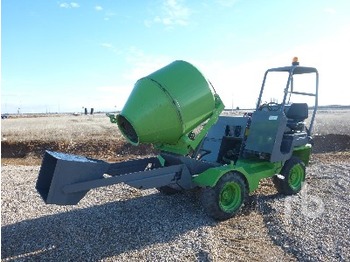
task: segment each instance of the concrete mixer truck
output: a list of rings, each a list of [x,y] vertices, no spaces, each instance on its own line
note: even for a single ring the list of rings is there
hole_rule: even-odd
[[[90,189],[121,183],[140,189],[157,188],[162,192],[168,194],[196,188],[200,190],[200,200],[208,215],[218,220],[226,220],[235,215],[246,201],[248,196],[257,189],[260,181],[265,178],[271,178],[279,192],[286,195],[295,194],[300,191],[306,175],[305,167],[309,162],[312,146],[312,129],[317,108],[318,86],[318,72],[314,67],[301,67],[296,59],[292,65],[268,69],[265,73],[255,110],[240,116],[225,116],[221,114],[224,109],[224,104],[210,83],[196,67],[186,61],[176,61],[137,81],[122,111],[117,115],[109,115],[110,121],[117,124],[126,141],[136,146],[143,143],[152,144],[159,154],[154,156],[122,162],[112,163],[86,157],[57,152],[46,151],[44,156],[36,185],[36,189],[47,204],[76,205]],[[268,75],[283,72],[286,77],[280,102],[263,102],[262,97],[265,91]],[[314,80],[312,92],[303,92],[295,88],[295,75],[311,74]],[[312,109],[307,103],[293,102],[292,95],[307,96],[313,100]],[[311,110],[311,119],[305,124]]]

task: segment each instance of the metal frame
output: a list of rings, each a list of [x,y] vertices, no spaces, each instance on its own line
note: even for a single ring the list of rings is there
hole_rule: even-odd
[[[159,158],[153,157],[133,160],[117,163],[108,163],[104,161],[69,154],[47,151],[46,150],[37,181],[36,188],[44,200],[46,204],[71,205],[77,204],[85,195],[91,189],[121,183],[125,183],[136,188],[143,189],[165,186],[175,182],[187,190],[192,187],[191,175],[185,163],[180,161],[171,163],[169,160],[167,166],[163,166]]]
[[[288,72],[289,74],[285,89],[284,90],[284,94],[283,101],[279,110],[283,111],[286,103],[286,99],[288,94],[296,94],[310,96],[314,96],[315,98],[312,116],[310,122],[309,128],[308,129],[310,134],[312,132],[314,120],[318,106],[318,95],[319,75],[317,69],[313,67],[307,67],[296,65],[280,67],[269,69],[265,72],[261,88],[256,107],[256,111],[259,108],[267,77],[268,73],[273,72]],[[293,85],[293,76],[299,74],[307,74],[309,73],[315,73],[316,77],[315,86],[315,93],[297,92],[293,90],[294,86]]]

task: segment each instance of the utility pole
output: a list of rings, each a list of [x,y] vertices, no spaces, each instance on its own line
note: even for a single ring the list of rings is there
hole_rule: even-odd
[[[232,98],[231,109],[232,114],[233,112],[233,97],[234,95],[232,93]]]

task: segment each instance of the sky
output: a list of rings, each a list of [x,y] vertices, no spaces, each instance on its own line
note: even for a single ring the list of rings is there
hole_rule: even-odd
[[[1,0],[1,113],[72,112],[81,112],[84,107],[93,108],[97,111],[114,111],[122,109],[136,81],[175,60],[184,60],[193,64],[209,79],[227,107],[254,108],[265,70],[272,67],[290,65],[292,58],[298,56],[301,65],[316,67],[320,73],[319,106],[332,104],[349,105],[350,21],[350,1],[346,0],[279,0],[152,0],[102,0],[98,1],[88,0],[61,1],[39,0]]]

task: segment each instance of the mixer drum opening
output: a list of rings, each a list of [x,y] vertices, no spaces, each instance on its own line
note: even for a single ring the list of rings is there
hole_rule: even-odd
[[[137,134],[131,123],[123,116],[121,115],[119,115],[117,121],[119,127],[121,131],[132,143],[137,144],[139,143],[139,139]]]

